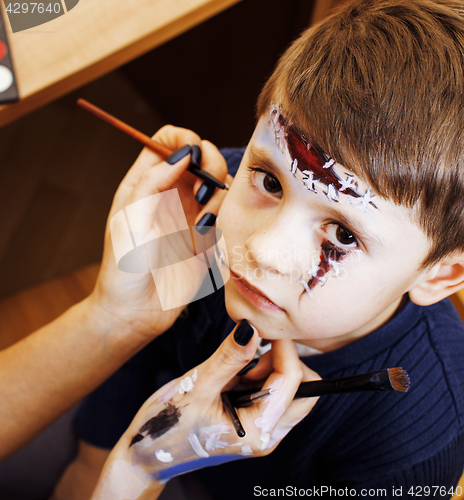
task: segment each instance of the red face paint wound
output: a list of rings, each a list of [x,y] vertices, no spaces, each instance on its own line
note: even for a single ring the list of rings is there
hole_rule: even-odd
[[[284,116],[275,108],[272,108],[270,116],[273,123],[276,135],[276,141],[281,147],[283,138],[285,138],[288,150],[292,160],[292,173],[295,173],[296,169],[300,170],[304,176],[308,176],[308,171],[311,175],[304,179],[304,185],[310,190],[316,193],[315,183],[319,182],[327,186],[328,190],[325,193],[329,200],[338,202],[339,193],[348,195],[358,200],[357,204],[364,210],[370,205],[376,208],[375,204],[371,201],[373,197],[368,189],[363,196],[353,189],[357,187],[353,174],[346,174],[346,179],[341,178],[337,173],[333,167],[335,161],[310,144],[304,136],[297,132]]]
[[[322,241],[321,249],[320,260],[316,274],[312,276],[308,283],[309,289],[313,289],[317,284],[320,280],[325,283],[326,279],[324,277],[333,267],[332,262],[340,263],[345,256],[346,256],[346,252],[338,248],[331,242],[327,240]]]
[[[333,161],[321,152],[320,152],[309,143],[304,136],[300,135],[292,126],[288,124],[285,118],[280,113],[279,118],[280,124],[286,132],[288,150],[293,162],[297,160],[297,167],[301,172],[308,170],[312,172],[317,176],[317,180],[327,186],[333,185],[335,189],[356,198],[361,196],[351,188],[346,186],[346,181],[340,178],[331,165]]]

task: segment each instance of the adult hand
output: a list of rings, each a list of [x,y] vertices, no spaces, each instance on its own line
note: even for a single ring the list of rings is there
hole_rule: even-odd
[[[93,498],[95,500],[134,498],[153,498],[162,491],[162,484],[178,474],[251,456],[258,457],[271,453],[284,437],[313,407],[318,398],[292,400],[301,381],[320,378],[300,361],[292,340],[273,340],[272,351],[273,371],[265,382],[264,387],[276,390],[264,400],[249,407],[237,409],[237,413],[246,434],[243,438],[238,437],[229,413],[225,409],[221,396],[222,392],[234,386],[238,380],[237,373],[253,358],[259,337],[244,319],[209,359],[180,378],[174,380],[156,392],[141,408],[130,426],[109,456]]]
[[[110,221],[118,212],[135,203],[157,194],[177,189],[180,196],[185,217],[189,226],[195,226],[208,212],[216,215],[227,191],[216,189],[211,199],[204,206],[198,202],[194,195],[205,192],[202,181],[186,170],[190,162],[190,154],[180,158],[175,164],[169,164],[161,157],[148,149],[144,149],[123,180],[116,193],[106,228],[103,260],[96,287],[89,300],[92,305],[103,309],[110,319],[130,325],[131,336],[140,335],[147,341],[164,332],[174,323],[184,306],[177,307],[163,311],[152,273],[147,268],[145,273],[128,273],[118,269],[113,250],[113,243],[110,231]],[[171,126],[165,126],[156,133],[153,139],[175,152],[186,144],[200,146],[202,153],[202,168],[223,182],[231,183],[232,179],[227,173],[227,167],[224,159],[215,146],[207,141],[202,141],[198,135],[188,130]],[[165,276],[162,282],[158,282],[158,288],[162,285],[163,293],[178,300],[181,296],[185,305],[194,296],[206,275],[205,268],[196,261],[191,263],[186,273],[169,269],[169,276]],[[148,228],[148,232],[160,230],[154,226],[168,224],[166,216],[167,211],[162,204],[151,204],[144,217],[151,222],[152,227]],[[177,252],[187,254],[182,239],[178,238],[167,247],[165,242],[159,252],[172,256]],[[170,224],[176,224],[175,217],[171,215]],[[208,226],[214,224],[214,218],[209,220]],[[204,197],[200,201],[205,202]]]

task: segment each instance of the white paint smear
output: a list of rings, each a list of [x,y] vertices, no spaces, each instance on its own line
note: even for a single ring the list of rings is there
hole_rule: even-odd
[[[283,383],[283,378],[279,378],[272,384],[276,391],[268,397],[268,401],[266,407],[263,412],[261,417],[255,419],[254,423],[261,431],[261,436],[260,438],[262,442],[261,449],[262,450],[266,449],[270,441],[270,434],[284,413],[286,408],[285,405],[285,395],[284,391],[279,390]]]
[[[191,434],[187,437],[193,449],[197,455],[203,458],[205,458],[209,457],[209,455],[203,448],[200,443],[198,436],[195,434]]]
[[[228,442],[221,439],[221,434],[228,434],[231,432],[230,427],[223,423],[212,425],[207,427],[203,427],[199,429],[200,439],[205,440],[205,449],[208,451],[214,451],[217,449],[221,449],[228,446]]]
[[[253,454],[253,450],[252,450],[251,446],[247,445],[243,445],[241,449],[241,453],[240,454],[245,456],[249,456]]]
[[[192,391],[194,387],[194,382],[191,376],[188,376],[181,380],[181,381],[179,385],[179,389],[178,391],[181,395]]]
[[[160,461],[163,462],[167,463],[168,462],[172,462],[174,459],[170,453],[169,452],[165,452],[162,450],[157,450],[155,453],[156,458]]]
[[[270,434],[268,433],[262,433],[260,437],[261,442],[260,448],[262,451],[266,449],[270,441]]]

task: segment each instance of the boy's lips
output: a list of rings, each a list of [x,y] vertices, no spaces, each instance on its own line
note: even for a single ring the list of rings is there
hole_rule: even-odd
[[[260,290],[253,286],[242,277],[239,276],[230,270],[232,281],[235,287],[239,293],[243,296],[251,303],[258,308],[273,311],[286,312],[278,306],[272,301],[263,293]]]

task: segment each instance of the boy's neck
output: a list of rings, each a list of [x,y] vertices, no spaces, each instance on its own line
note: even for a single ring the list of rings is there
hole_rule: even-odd
[[[377,316],[360,328],[347,334],[336,337],[326,338],[298,340],[298,342],[323,352],[329,352],[345,346],[361,338],[366,336],[386,323],[403,309],[409,300],[408,294],[407,293],[385,309]]]

